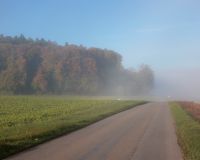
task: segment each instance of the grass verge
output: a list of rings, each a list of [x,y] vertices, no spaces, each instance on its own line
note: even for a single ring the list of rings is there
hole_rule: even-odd
[[[81,99],[73,98],[46,96],[37,97],[33,96],[1,96],[0,99],[0,159],[1,159],[18,152],[30,147],[37,145],[44,142],[56,137],[63,135],[84,127],[90,124],[100,120],[104,118],[114,114],[131,108],[140,104],[147,103],[143,101],[137,101],[125,100],[127,101],[109,100]]]
[[[185,159],[188,160],[200,160],[200,123],[192,118],[186,111],[182,109],[180,105],[174,102],[172,102],[171,104],[170,102],[171,110],[172,114],[175,120],[176,126],[176,130],[178,138],[179,145],[181,146],[184,156]]]

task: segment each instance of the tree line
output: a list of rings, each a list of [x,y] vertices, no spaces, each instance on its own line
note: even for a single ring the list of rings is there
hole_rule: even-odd
[[[111,50],[96,48],[87,48],[83,46],[79,46],[66,43],[65,45],[60,45],[55,42],[49,41],[42,39],[36,39],[26,38],[22,35],[13,37],[9,36],[0,35],[0,92],[4,93],[23,94],[49,93],[56,94],[94,94],[98,95],[101,94],[114,95],[131,95],[142,94],[150,91],[153,87],[154,77],[152,69],[148,65],[143,65],[137,70],[123,68],[122,59],[121,55]]]

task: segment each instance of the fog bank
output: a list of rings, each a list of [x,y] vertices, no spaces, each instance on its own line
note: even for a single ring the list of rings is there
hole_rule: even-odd
[[[153,91],[153,95],[162,99],[179,100],[189,100],[200,101],[200,68],[196,69],[178,69],[170,70],[156,71],[155,74],[155,86]]]

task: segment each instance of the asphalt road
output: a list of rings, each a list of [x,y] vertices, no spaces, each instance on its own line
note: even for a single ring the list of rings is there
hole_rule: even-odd
[[[8,158],[10,160],[182,160],[182,157],[180,149],[178,145],[173,122],[168,105],[167,103],[158,102],[156,103],[151,103],[139,106],[129,110],[120,113],[105,119],[94,124],[65,136],[55,139],[33,148]]]

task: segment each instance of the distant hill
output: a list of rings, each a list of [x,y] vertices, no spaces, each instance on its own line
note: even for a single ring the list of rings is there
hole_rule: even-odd
[[[42,93],[65,94],[99,94],[114,95],[112,94],[121,95],[133,95],[145,93],[152,89],[154,81],[153,71],[147,65],[143,65],[136,71],[125,69],[121,64],[122,59],[121,55],[111,50],[95,48],[87,48],[83,46],[71,45],[67,44],[63,46],[51,41],[49,41],[42,39],[36,39],[26,38],[22,35],[13,37],[0,35],[0,92],[5,93],[22,94],[31,93],[29,94]]]

